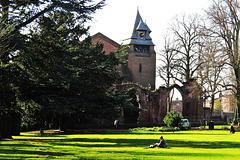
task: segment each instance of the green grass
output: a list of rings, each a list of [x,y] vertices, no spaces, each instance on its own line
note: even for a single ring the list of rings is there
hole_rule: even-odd
[[[229,160],[233,159],[236,160],[240,158],[240,131],[234,134],[230,134],[229,131],[224,131],[216,130],[214,131],[205,130],[201,131],[189,131],[167,132],[108,132],[100,134],[83,134],[61,135],[38,136],[33,134],[21,133],[21,136],[14,136],[12,141],[0,141],[0,159],[76,159],[147,159],[191,160],[207,160],[211,159],[222,160]],[[159,141],[159,135],[163,135],[165,140],[167,141],[168,149],[161,149],[155,148],[143,149]]]

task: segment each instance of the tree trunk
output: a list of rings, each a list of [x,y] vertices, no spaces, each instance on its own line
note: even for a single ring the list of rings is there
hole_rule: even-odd
[[[235,111],[234,122],[236,125],[239,121],[240,104],[240,80],[239,82],[240,75],[239,68],[236,68],[234,69],[237,82],[236,83],[236,91],[237,89],[235,97],[237,101],[237,105]]]
[[[61,131],[65,131],[66,127],[65,129],[65,124],[64,119],[61,115],[61,118],[58,119],[59,123],[59,130]]]
[[[237,124],[239,123],[239,119],[240,113],[239,114],[240,110],[240,86],[238,81],[237,83],[237,94],[236,92],[237,105],[235,111],[234,123]]]
[[[211,97],[211,118],[213,115],[214,109],[214,105],[215,97],[213,94]]]

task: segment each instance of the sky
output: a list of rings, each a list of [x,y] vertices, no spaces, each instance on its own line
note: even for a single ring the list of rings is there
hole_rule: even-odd
[[[213,0],[106,0],[106,5],[102,9],[97,11],[93,16],[93,20],[88,24],[91,26],[89,31],[91,35],[93,35],[100,32],[106,36],[120,44],[121,44],[123,40],[131,37],[137,13],[138,8],[142,18],[147,24],[152,31],[150,35],[155,46],[156,53],[159,53],[162,47],[163,43],[163,37],[166,35],[168,27],[169,28],[174,17],[178,15],[181,16],[185,15],[198,14],[204,14],[205,12],[209,7],[212,1]],[[161,85],[161,82],[157,77],[156,86],[157,87]],[[94,0],[97,2],[98,0]]]
[[[151,36],[156,47],[158,49],[160,48],[161,42],[166,32],[167,28],[169,28],[172,20],[176,15],[186,15],[198,13],[203,14],[205,9],[207,9],[210,4],[211,0],[106,0],[106,5],[102,9],[97,11],[93,16],[93,20],[90,24],[90,34],[92,35],[98,32],[102,33],[116,42],[121,43],[125,39],[130,38],[133,29],[136,16],[137,12],[137,8],[139,8],[139,11],[142,18],[147,24],[152,31]],[[100,1],[96,0],[94,1]]]

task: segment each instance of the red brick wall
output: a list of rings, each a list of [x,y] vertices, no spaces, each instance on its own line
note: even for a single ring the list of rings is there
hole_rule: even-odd
[[[118,44],[114,41],[104,35],[100,33],[98,33],[92,36],[92,42],[96,44],[99,42],[103,44],[104,45],[103,48],[104,46],[103,50],[104,50],[106,55],[110,54],[112,52],[116,51],[119,45],[120,44]]]
[[[117,47],[116,47],[109,43],[110,42],[105,41],[99,37],[99,38],[94,39],[92,42],[96,44],[97,42],[101,42],[104,46],[103,50],[104,50],[106,55],[111,54],[109,53],[113,52],[117,50]]]
[[[162,123],[164,118],[167,114],[168,113],[167,108],[167,99],[169,92],[173,89],[171,88],[161,87],[157,90],[153,91],[149,91],[149,90],[138,85],[129,83],[130,84],[123,84],[122,86],[129,88],[134,87],[136,90],[140,99],[139,103],[140,101],[139,107],[145,111],[140,112],[139,115],[138,120],[139,124],[146,125],[153,125]],[[202,101],[199,101],[200,91],[196,85],[197,85],[196,81],[195,80],[188,83],[185,83],[184,86],[178,88],[181,93],[182,93],[183,99],[183,113],[184,118],[188,118],[190,120],[202,120],[203,118],[203,106]],[[190,103],[188,107],[187,108],[186,103]],[[148,97],[150,94],[150,102],[148,98]]]
[[[176,111],[181,113],[182,115],[183,106],[182,105],[182,101],[178,100],[174,101],[172,101],[171,111],[176,110]]]
[[[137,83],[145,87],[147,87],[149,83],[151,84],[154,89],[155,85],[156,69],[156,54],[154,50],[154,46],[150,46],[150,56],[138,56],[134,55],[134,46],[130,44],[129,53],[128,65],[130,72],[131,70],[132,77],[132,81],[135,83]],[[139,64],[141,64],[142,68],[142,72],[139,72]]]
[[[183,116],[184,118],[193,119],[199,119],[199,117],[203,117],[203,107],[202,102],[199,97],[201,96],[201,89],[199,88],[196,80],[192,79],[187,82],[185,82],[183,87],[180,88],[182,94],[183,102]]]

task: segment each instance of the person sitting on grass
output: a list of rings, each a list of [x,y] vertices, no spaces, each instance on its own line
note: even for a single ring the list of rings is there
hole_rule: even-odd
[[[235,133],[235,130],[232,123],[230,126],[230,133]]]
[[[150,145],[149,149],[150,148],[156,148],[154,147],[163,148],[167,148],[166,142],[163,138],[163,136],[160,136],[160,142],[155,144],[156,145]]]

